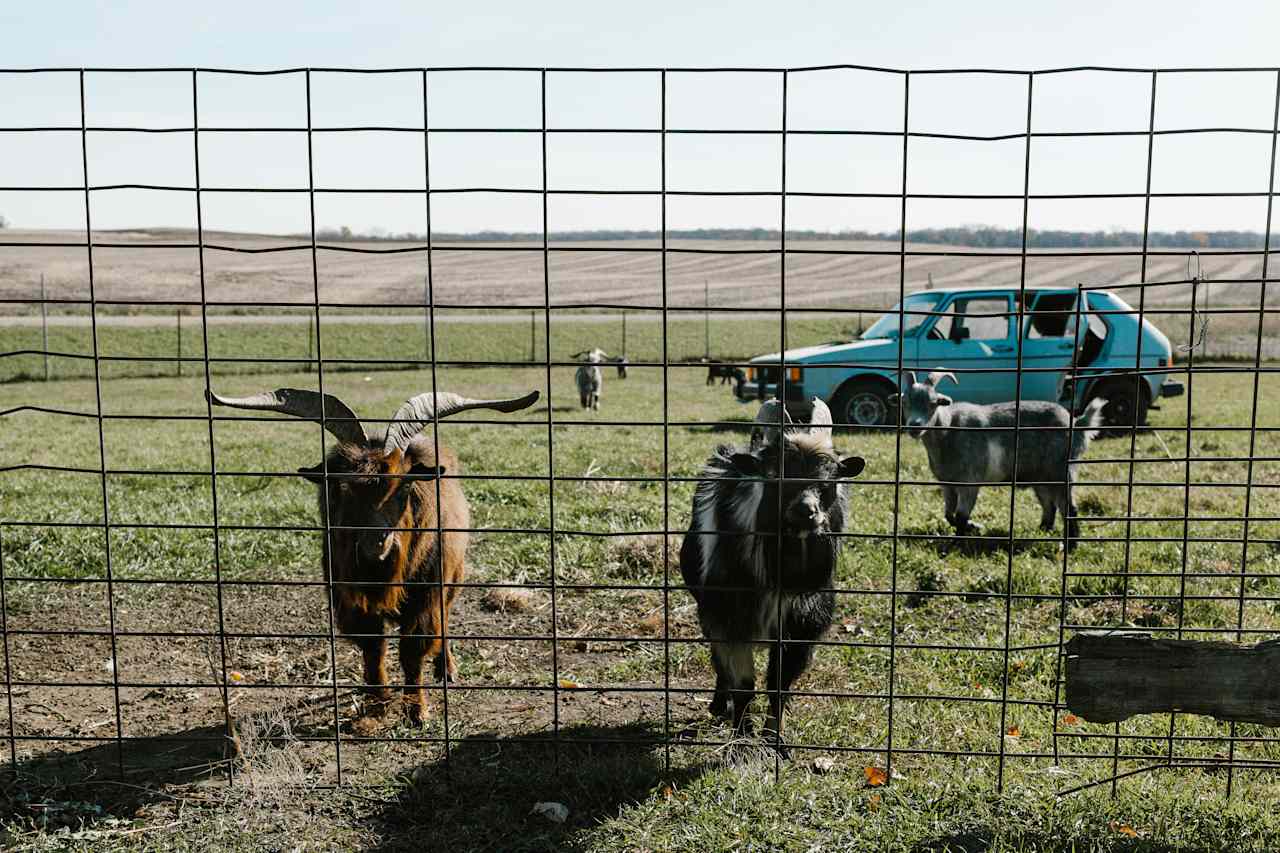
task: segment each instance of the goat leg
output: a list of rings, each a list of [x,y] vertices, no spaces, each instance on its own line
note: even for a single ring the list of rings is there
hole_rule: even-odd
[[[741,734],[749,734],[749,722],[746,715],[754,695],[755,685],[754,663],[750,643],[717,642],[712,644],[712,654],[718,674],[722,675],[732,701],[732,722],[735,732]]]
[[[409,626],[402,626],[399,644],[399,656],[405,679],[404,694],[406,712],[411,722],[416,725],[424,724],[427,716],[425,698],[422,686],[422,675],[423,663],[427,655],[428,641],[424,635],[429,629],[420,623]]]
[[[730,698],[728,681],[721,673],[717,671],[715,690],[709,709],[712,716],[725,720],[729,714],[729,704]]]
[[[770,647],[766,689],[769,700],[769,715],[766,721],[766,730],[774,734],[776,748],[783,758],[789,757],[789,751],[782,740],[782,720],[789,692],[797,679],[808,667],[812,660],[813,646],[807,643],[788,642],[784,644],[775,644]]]
[[[365,712],[373,716],[382,716],[392,695],[388,687],[385,663],[387,646],[387,640],[383,634],[386,629],[385,622],[380,616],[348,614],[341,619],[341,630],[351,636],[362,653],[364,686],[361,691],[368,697]]]

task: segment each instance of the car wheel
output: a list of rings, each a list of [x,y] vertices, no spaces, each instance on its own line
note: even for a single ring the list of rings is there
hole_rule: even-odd
[[[1109,434],[1120,435],[1128,434],[1130,427],[1146,425],[1150,400],[1144,388],[1135,389],[1133,381],[1125,379],[1112,379],[1099,384],[1091,395],[1092,399],[1101,398],[1107,400],[1102,412],[1104,425],[1113,428]]]
[[[897,407],[890,404],[889,397],[894,393],[887,384],[871,380],[858,380],[841,387],[833,399],[833,420],[838,425],[846,425],[856,428],[867,428],[887,425],[895,422],[897,415]]]

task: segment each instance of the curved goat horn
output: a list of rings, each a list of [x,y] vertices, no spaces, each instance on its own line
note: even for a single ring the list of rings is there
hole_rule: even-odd
[[[282,388],[247,397],[235,398],[222,397],[206,389],[206,398],[211,404],[242,409],[279,412],[320,423],[340,441],[357,444],[365,444],[367,439],[364,429],[355,413],[339,399],[331,395],[303,389]]]
[[[754,421],[755,425],[752,430],[750,446],[753,451],[768,443],[770,436],[776,434],[780,434],[781,430],[768,429],[767,426],[788,425],[794,424],[783,403],[775,398],[764,403],[760,408]]]
[[[829,440],[832,434],[833,420],[829,407],[820,399],[816,397],[812,400],[813,408],[810,420],[809,433],[815,435],[825,435]]]
[[[403,450],[415,436],[433,422],[469,409],[486,408],[508,413],[528,408],[540,398],[540,392],[535,390],[521,397],[505,400],[479,400],[467,398],[448,392],[428,392],[409,398],[395,413],[393,423],[389,424],[383,448],[388,452],[394,449]]]
[[[954,373],[939,371],[933,371],[928,376],[928,381],[933,387],[937,388],[941,382],[948,379],[958,386],[959,382],[958,379]]]

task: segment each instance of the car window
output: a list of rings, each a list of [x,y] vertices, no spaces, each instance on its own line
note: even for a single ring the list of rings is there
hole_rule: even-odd
[[[929,337],[953,340],[1004,340],[1010,336],[1011,316],[1009,312],[1009,301],[1007,297],[985,296],[954,299],[939,318]]]
[[[1074,326],[1075,294],[1070,292],[1064,293],[1042,293],[1035,302],[1027,326],[1027,339],[1070,337]]]
[[[912,294],[905,299],[901,306],[897,305],[887,313],[882,316],[867,330],[862,335],[862,339],[895,338],[901,329],[908,336],[921,326],[929,321],[938,301],[943,297],[942,293],[933,292]]]

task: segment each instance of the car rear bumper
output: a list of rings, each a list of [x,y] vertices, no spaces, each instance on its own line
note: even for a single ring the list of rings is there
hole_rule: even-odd
[[[734,395],[742,402],[749,402],[775,398],[778,391],[776,383],[760,383],[748,381],[734,384]],[[788,402],[806,402],[803,385],[789,382],[786,385],[786,398]]]

